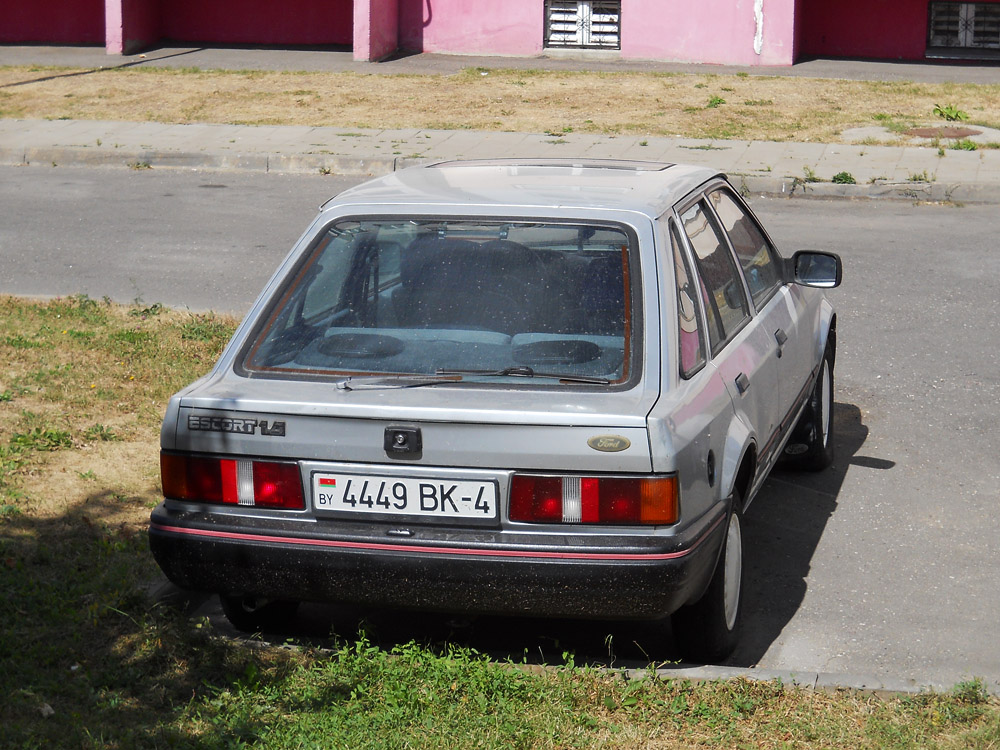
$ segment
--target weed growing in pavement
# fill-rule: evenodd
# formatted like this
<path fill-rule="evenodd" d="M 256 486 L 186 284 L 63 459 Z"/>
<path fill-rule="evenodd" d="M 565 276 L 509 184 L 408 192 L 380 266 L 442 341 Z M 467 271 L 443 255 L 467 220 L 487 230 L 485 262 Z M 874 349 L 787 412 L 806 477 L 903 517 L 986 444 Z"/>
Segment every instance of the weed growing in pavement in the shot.
<path fill-rule="evenodd" d="M 849 172 L 843 171 L 834 175 L 831 180 L 835 184 L 848 184 L 852 185 L 857 183 L 856 179 Z"/>
<path fill-rule="evenodd" d="M 950 122 L 959 121 L 965 121 L 969 119 L 968 114 L 954 105 L 943 105 L 935 104 L 933 111 L 934 114 Z"/>
<path fill-rule="evenodd" d="M 909 182 L 931 182 L 931 179 L 925 169 L 921 173 L 913 173 L 907 178 Z"/>
<path fill-rule="evenodd" d="M 823 182 L 822 178 L 818 177 L 815 172 L 812 168 L 808 166 L 804 166 L 803 169 L 804 177 L 802 181 L 808 183 L 812 183 Z"/>
<path fill-rule="evenodd" d="M 692 150 L 714 151 L 719 150 L 728 150 L 729 147 L 721 147 L 710 144 L 698 144 L 700 145 L 693 146 L 681 145 L 680 147 L 685 149 Z"/>
<path fill-rule="evenodd" d="M 972 151 L 976 151 L 978 147 L 977 143 L 967 138 L 965 139 L 956 140 L 951 147 L 953 150 Z"/>

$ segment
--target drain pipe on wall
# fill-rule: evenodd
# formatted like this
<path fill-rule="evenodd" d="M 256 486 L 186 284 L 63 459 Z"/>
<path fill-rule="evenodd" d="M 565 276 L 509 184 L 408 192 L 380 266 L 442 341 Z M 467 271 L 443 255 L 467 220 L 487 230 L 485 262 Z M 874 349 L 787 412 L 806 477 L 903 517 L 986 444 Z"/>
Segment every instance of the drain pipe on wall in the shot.
<path fill-rule="evenodd" d="M 756 55 L 760 56 L 762 52 L 763 36 L 763 25 L 764 21 L 763 6 L 764 0 L 754 0 L 754 15 L 755 23 L 754 50 Z"/>

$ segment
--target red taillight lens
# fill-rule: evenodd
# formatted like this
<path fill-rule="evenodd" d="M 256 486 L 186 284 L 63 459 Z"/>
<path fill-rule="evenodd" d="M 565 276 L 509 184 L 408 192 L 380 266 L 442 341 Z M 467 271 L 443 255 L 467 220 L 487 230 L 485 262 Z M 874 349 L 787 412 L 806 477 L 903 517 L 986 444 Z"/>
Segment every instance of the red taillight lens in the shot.
<path fill-rule="evenodd" d="M 514 477 L 511 487 L 510 520 L 519 520 L 545 522 L 561 522 L 563 517 L 562 500 L 562 479 L 555 477 L 518 476 Z"/>
<path fill-rule="evenodd" d="M 301 479 L 297 464 L 254 461 L 253 466 L 253 480 L 255 505 L 261 507 L 269 507 L 291 509 L 300 509 L 304 507 L 304 503 Z"/>
<path fill-rule="evenodd" d="M 267 508 L 304 509 L 304 497 L 299 469 L 296 463 L 225 459 L 161 453 L 161 477 L 164 497 L 197 502 L 233 504 Z"/>
<path fill-rule="evenodd" d="M 166 497 L 185 500 L 199 500 L 205 502 L 223 502 L 223 486 L 220 460 L 161 453 L 161 477 L 163 493 Z"/>
<path fill-rule="evenodd" d="M 512 521 L 544 523 L 569 523 L 665 525 L 676 523 L 679 517 L 679 508 L 676 477 L 589 477 L 518 475 L 513 476 L 511 487 L 509 516 Z"/>

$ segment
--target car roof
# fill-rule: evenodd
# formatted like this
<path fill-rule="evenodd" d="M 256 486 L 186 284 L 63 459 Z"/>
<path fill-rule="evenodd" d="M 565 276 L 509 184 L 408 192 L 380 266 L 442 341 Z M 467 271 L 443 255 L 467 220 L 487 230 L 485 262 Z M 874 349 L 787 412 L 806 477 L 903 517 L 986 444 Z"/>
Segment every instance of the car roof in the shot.
<path fill-rule="evenodd" d="M 432 204 L 443 206 L 489 206 L 608 209 L 634 211 L 656 218 L 686 194 L 721 173 L 708 168 L 659 162 L 587 159 L 497 159 L 472 161 L 448 161 L 407 168 L 346 190 L 324 204 L 323 209 L 348 205 Z"/>

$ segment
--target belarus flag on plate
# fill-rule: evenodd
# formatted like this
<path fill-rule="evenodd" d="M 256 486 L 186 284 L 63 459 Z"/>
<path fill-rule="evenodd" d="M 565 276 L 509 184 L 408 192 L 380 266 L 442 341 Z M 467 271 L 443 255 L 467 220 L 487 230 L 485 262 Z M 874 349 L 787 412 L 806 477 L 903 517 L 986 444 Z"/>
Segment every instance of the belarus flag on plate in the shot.
<path fill-rule="evenodd" d="M 336 479 L 329 477 L 319 477 L 319 485 L 321 486 L 336 487 Z"/>

